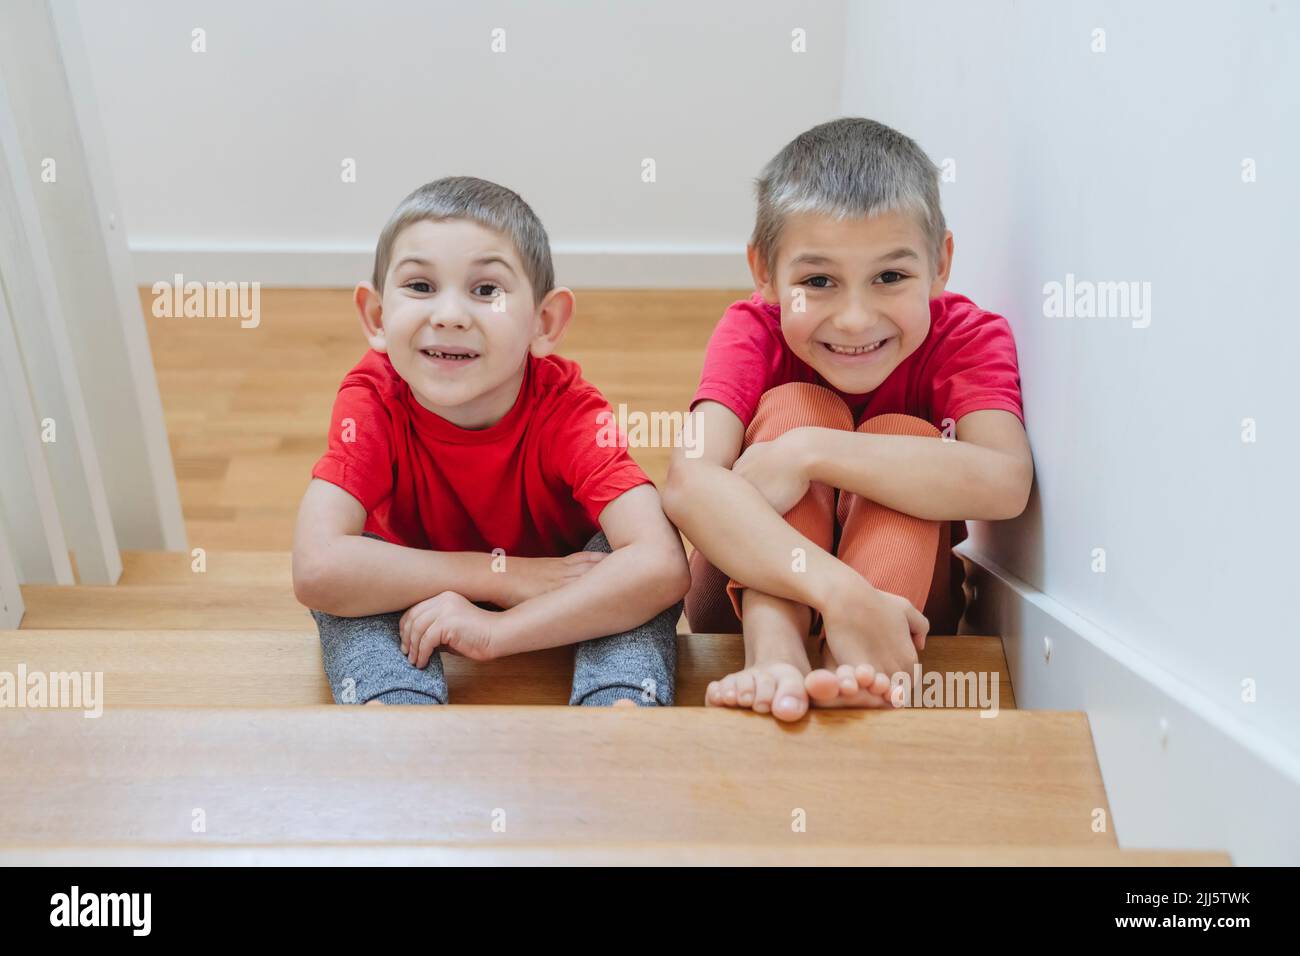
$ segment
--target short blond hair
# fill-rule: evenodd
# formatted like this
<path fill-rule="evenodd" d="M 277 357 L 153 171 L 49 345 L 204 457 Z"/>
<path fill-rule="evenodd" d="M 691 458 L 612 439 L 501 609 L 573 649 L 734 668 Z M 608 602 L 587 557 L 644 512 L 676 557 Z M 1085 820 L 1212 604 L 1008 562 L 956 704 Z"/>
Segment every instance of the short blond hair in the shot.
<path fill-rule="evenodd" d="M 501 185 L 473 177 L 457 176 L 442 178 L 419 187 L 402 200 L 381 231 L 376 247 L 372 278 L 375 289 L 381 292 L 396 238 L 408 226 L 420 221 L 468 220 L 504 235 L 511 241 L 520 259 L 537 304 L 555 287 L 554 270 L 547 233 L 531 207 L 516 193 Z"/>
<path fill-rule="evenodd" d="M 947 228 L 940 204 L 938 168 L 912 139 L 881 123 L 867 119 L 849 117 L 822 123 L 797 136 L 766 164 L 755 182 L 757 201 L 756 222 L 751 241 L 771 272 L 775 270 L 777 252 L 786 218 L 792 214 L 808 212 L 824 214 L 839 219 L 868 217 L 887 212 L 904 212 L 917 216 L 928 239 L 933 267 L 937 267 Z"/>

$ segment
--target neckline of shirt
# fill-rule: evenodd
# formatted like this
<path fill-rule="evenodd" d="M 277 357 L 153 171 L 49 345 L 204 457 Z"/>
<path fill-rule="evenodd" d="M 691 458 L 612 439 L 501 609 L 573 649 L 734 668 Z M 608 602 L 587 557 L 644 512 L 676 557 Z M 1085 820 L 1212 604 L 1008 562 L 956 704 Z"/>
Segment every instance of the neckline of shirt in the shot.
<path fill-rule="evenodd" d="M 515 400 L 510 409 L 499 421 L 483 429 L 468 429 L 455 424 L 424 407 L 414 395 L 409 383 L 398 377 L 400 394 L 415 429 L 423 437 L 439 442 L 470 445 L 488 444 L 513 433 L 529 404 L 526 397 L 530 392 L 535 374 L 536 357 L 529 353 L 525 367 L 525 373 Z"/>

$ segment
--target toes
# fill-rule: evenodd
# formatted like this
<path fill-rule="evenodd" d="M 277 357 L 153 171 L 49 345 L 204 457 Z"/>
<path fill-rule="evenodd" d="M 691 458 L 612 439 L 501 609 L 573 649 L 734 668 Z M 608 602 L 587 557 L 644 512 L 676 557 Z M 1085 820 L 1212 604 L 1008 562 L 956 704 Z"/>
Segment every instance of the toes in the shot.
<path fill-rule="evenodd" d="M 706 692 L 706 705 L 715 706 L 733 707 L 738 706 L 741 688 L 739 684 L 739 679 L 746 676 L 744 672 L 736 674 L 730 674 L 718 681 L 711 682 Z M 749 693 L 752 698 L 752 678 L 749 683 Z"/>
<path fill-rule="evenodd" d="M 859 690 L 859 686 L 855 669 L 852 665 L 844 664 L 838 667 L 836 671 L 836 676 L 838 680 L 841 694 L 851 694 L 855 693 Z"/>
<path fill-rule="evenodd" d="M 807 695 L 819 702 L 831 700 L 840 695 L 840 686 L 838 677 L 831 671 L 821 668 L 810 672 L 805 679 L 804 683 Z"/>
<path fill-rule="evenodd" d="M 706 692 L 705 704 L 709 706 L 726 706 L 724 694 L 724 686 L 726 679 L 710 683 Z"/>
<path fill-rule="evenodd" d="M 777 686 L 776 678 L 770 673 L 766 671 L 761 671 L 755 677 L 755 689 L 752 708 L 756 713 L 770 713 L 773 699 L 775 695 Z"/>
<path fill-rule="evenodd" d="M 784 675 L 777 681 L 772 706 L 772 715 L 783 721 L 797 721 L 805 715 L 810 706 L 804 681 L 796 670 L 792 668 L 788 675 Z"/>
<path fill-rule="evenodd" d="M 737 699 L 736 674 L 727 675 L 722 681 L 720 688 L 721 703 L 725 706 L 736 707 Z"/>
<path fill-rule="evenodd" d="M 887 694 L 883 697 L 877 695 L 873 693 L 867 693 L 859 692 L 856 698 L 853 702 L 855 706 L 867 709 L 887 709 L 892 706 Z"/>
<path fill-rule="evenodd" d="M 889 691 L 890 685 L 890 679 L 885 673 L 879 672 L 875 676 L 871 684 L 867 689 L 878 696 L 885 697 Z"/>
<path fill-rule="evenodd" d="M 907 691 L 905 686 L 901 683 L 892 686 L 886 695 L 886 699 L 894 708 L 902 708 L 908 705 Z"/>
<path fill-rule="evenodd" d="M 739 706 L 749 707 L 753 704 L 755 697 L 755 682 L 753 672 L 746 670 L 735 676 L 736 694 L 736 701 Z"/>

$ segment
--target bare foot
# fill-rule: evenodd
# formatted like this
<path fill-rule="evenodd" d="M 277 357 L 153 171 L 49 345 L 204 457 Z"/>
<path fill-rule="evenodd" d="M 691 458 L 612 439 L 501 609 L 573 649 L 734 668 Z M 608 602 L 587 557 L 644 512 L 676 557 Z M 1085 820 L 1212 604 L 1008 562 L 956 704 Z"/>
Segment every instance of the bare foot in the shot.
<path fill-rule="evenodd" d="M 637 705 L 633 700 L 626 698 L 622 698 L 613 702 L 610 706 L 616 708 L 631 708 L 635 709 Z"/>
<path fill-rule="evenodd" d="M 886 674 L 878 672 L 869 664 L 838 664 L 828 646 L 823 651 L 822 667 L 811 671 L 804 680 L 813 707 L 877 708 L 891 708 L 890 681 Z"/>
<path fill-rule="evenodd" d="M 704 702 L 710 706 L 749 708 L 757 713 L 770 714 L 782 721 L 797 721 L 807 713 L 809 702 L 804 680 L 811 667 L 803 642 L 803 635 L 807 634 L 812 612 L 806 607 L 747 588 L 742 596 L 742 621 L 746 654 L 746 668 L 709 684 Z"/>
<path fill-rule="evenodd" d="M 874 589 L 859 577 L 856 582 L 837 589 L 835 598 L 823 612 L 824 628 L 823 665 L 808 675 L 806 685 L 814 706 L 891 707 L 895 703 L 890 699 L 891 679 L 898 671 L 911 675 L 928 632 L 929 621 L 903 597 Z"/>
<path fill-rule="evenodd" d="M 795 721 L 804 716 L 810 704 L 805 686 L 805 672 L 792 663 L 777 660 L 758 662 L 745 669 L 728 675 L 719 681 L 711 682 L 707 690 L 705 704 L 711 706 L 749 708 L 760 714 L 771 714 L 783 721 Z"/>

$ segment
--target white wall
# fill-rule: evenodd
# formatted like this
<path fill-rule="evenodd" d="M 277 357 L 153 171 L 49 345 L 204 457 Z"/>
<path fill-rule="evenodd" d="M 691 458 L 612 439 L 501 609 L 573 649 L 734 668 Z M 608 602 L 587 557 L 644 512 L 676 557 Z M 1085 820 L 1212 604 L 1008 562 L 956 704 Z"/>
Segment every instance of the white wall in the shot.
<path fill-rule="evenodd" d="M 140 281 L 187 269 L 187 279 L 207 269 L 230 279 L 351 284 L 367 272 L 377 232 L 400 198 L 423 182 L 448 174 L 480 175 L 513 187 L 535 207 L 550 233 L 561 281 L 576 284 L 745 285 L 743 245 L 752 221 L 751 179 L 769 156 L 797 131 L 833 115 L 841 79 L 843 4 L 774 0 L 670 1 L 651 4 L 398 2 L 356 3 L 177 2 L 146 0 L 109 4 L 80 0 L 79 9 Z M 808 31 L 808 53 L 791 53 L 791 29 Z M 505 28 L 507 53 L 490 53 L 491 30 Z M 357 183 L 339 181 L 344 157 L 357 160 Z M 657 160 L 657 183 L 641 183 L 641 160 Z M 191 53 L 191 30 L 206 29 L 207 53 Z"/>
<path fill-rule="evenodd" d="M 892 124 L 916 138 L 935 160 L 955 159 L 957 178 L 943 189 L 956 249 L 952 288 L 1007 316 L 1017 336 L 1029 430 L 1037 464 L 1037 491 L 1021 520 L 974 529 L 973 547 L 1195 692 L 1268 746 L 1300 757 L 1300 628 L 1296 624 L 1297 438 L 1294 399 L 1300 332 L 1291 291 L 1300 195 L 1300 10 L 1295 2 L 1016 3 L 929 0 L 850 7 L 843 110 Z M 1043 285 L 1069 273 L 1079 279 L 1151 282 L 1150 326 L 1136 329 L 1127 318 L 1045 318 Z M 1244 418 L 1257 421 L 1257 442 L 1242 443 Z M 1244 679 L 1257 681 L 1258 702 L 1242 702 Z M 1092 571 L 1093 548 L 1106 550 L 1107 572 Z M 1257 182 L 1241 181 L 1245 157 L 1257 163 Z M 1106 52 L 1091 52 L 1094 28 L 1105 29 Z"/>

